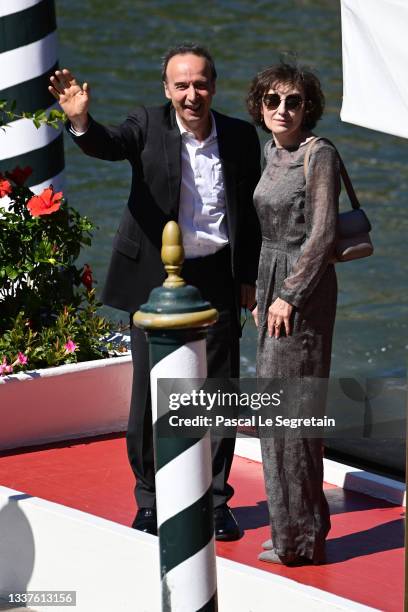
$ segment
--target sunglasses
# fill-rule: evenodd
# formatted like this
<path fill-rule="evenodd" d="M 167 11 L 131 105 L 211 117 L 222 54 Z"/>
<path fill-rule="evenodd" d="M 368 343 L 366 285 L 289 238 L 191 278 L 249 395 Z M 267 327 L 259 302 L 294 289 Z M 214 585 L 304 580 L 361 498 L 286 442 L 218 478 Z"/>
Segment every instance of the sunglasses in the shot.
<path fill-rule="evenodd" d="M 284 101 L 286 110 L 292 111 L 297 109 L 301 106 L 303 102 L 303 97 L 299 94 L 290 94 L 285 97 L 280 98 L 279 94 L 274 93 L 272 94 L 265 94 L 263 98 L 263 102 L 268 110 L 276 110 L 280 105 L 282 101 Z"/>

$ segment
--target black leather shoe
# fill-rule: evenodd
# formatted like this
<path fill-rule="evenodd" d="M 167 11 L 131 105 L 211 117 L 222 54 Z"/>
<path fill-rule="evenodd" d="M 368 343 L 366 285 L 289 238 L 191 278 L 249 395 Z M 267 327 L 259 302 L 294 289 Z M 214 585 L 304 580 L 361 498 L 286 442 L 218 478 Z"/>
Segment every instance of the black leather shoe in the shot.
<path fill-rule="evenodd" d="M 226 504 L 214 509 L 214 516 L 215 538 L 219 541 L 233 541 L 239 539 L 241 536 L 241 532 L 234 516 L 229 507 Z"/>
<path fill-rule="evenodd" d="M 153 508 L 139 508 L 135 518 L 132 524 L 132 528 L 147 533 L 157 536 L 157 521 L 156 510 Z"/>

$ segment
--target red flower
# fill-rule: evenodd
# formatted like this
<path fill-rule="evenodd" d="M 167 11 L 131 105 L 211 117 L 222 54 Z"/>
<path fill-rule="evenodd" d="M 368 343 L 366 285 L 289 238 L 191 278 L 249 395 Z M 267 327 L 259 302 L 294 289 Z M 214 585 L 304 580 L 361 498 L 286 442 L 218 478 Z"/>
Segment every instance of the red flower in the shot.
<path fill-rule="evenodd" d="M 34 196 L 28 201 L 27 206 L 30 212 L 31 216 L 36 217 L 38 216 L 51 214 L 59 209 L 61 205 L 61 201 L 63 196 L 62 192 L 54 193 L 52 186 L 51 186 L 43 190 L 44 191 L 38 196 Z"/>
<path fill-rule="evenodd" d="M 5 179 L 3 179 L 1 175 L 0 178 L 0 198 L 2 198 L 7 195 L 9 195 L 12 191 L 12 187 L 9 181 Z"/>
<path fill-rule="evenodd" d="M 30 175 L 31 175 L 33 171 L 31 167 L 27 166 L 23 169 L 18 166 L 11 172 L 6 173 L 7 177 L 13 181 L 17 186 L 22 186 Z"/>
<path fill-rule="evenodd" d="M 91 267 L 87 264 L 84 264 L 84 268 L 83 272 L 81 276 L 81 280 L 84 285 L 88 291 L 91 291 L 92 289 L 93 280 Z"/>

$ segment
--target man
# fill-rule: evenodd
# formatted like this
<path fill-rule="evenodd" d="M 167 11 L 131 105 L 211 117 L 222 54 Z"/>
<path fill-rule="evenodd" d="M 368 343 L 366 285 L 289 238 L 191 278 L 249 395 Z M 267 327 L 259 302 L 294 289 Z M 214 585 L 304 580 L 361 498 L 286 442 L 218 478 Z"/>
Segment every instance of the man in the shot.
<path fill-rule="evenodd" d="M 51 79 L 50 89 L 69 119 L 69 129 L 75 141 L 86 154 L 110 161 L 128 159 L 132 168 L 132 189 L 114 241 L 111 262 L 102 298 L 105 304 L 133 313 L 148 299 L 151 290 L 163 282 L 165 275 L 160 256 L 162 229 L 169 220 L 177 220 L 181 228 L 186 260 L 182 271 L 185 280 L 199 288 L 203 297 L 219 310 L 219 320 L 209 332 L 207 342 L 208 376 L 220 378 L 239 377 L 240 306 L 251 307 L 255 301 L 255 284 L 260 243 L 259 227 L 252 201 L 252 194 L 260 175 L 260 157 L 259 142 L 254 128 L 247 123 L 210 110 L 216 83 L 216 72 L 213 59 L 205 48 L 190 44 L 176 47 L 168 51 L 163 62 L 163 85 L 168 104 L 153 108 L 138 107 L 119 127 L 106 128 L 89 116 L 90 87 L 85 82 L 81 88 L 69 70 L 57 71 Z M 134 369 L 132 395 L 127 440 L 129 459 L 136 478 L 135 496 L 138 508 L 132 527 L 157 534 L 148 351 L 144 333 L 131 325 L 131 338 Z M 218 540 L 235 540 L 240 536 L 239 528 L 227 503 L 234 493 L 228 479 L 233 457 L 235 439 L 219 439 L 212 441 L 215 535 Z"/>

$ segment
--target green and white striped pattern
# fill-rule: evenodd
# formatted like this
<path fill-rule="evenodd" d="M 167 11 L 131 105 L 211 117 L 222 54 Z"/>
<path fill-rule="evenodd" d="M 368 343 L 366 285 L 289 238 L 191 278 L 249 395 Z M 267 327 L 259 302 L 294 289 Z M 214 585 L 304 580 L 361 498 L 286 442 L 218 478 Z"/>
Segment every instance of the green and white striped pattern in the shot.
<path fill-rule="evenodd" d="M 58 106 L 52 95 L 48 92 L 49 76 L 58 68 L 57 55 L 57 38 L 54 0 L 0 0 L 0 99 L 17 102 L 16 112 L 26 111 L 33 112 L 40 109 L 47 110 Z M 6 130 L 0 134 L 0 172 L 10 171 L 18 165 L 22 167 L 29 166 L 34 170 L 28 181 L 28 185 L 37 193 L 52 183 L 55 189 L 61 189 L 63 180 L 64 160 L 62 129 L 58 130 L 44 126 L 37 130 L 30 120 L 23 119 L 12 122 Z"/>
<path fill-rule="evenodd" d="M 215 612 L 217 608 L 217 594 L 213 516 L 211 450 L 209 433 L 200 439 L 180 438 L 160 438 L 156 434 L 155 443 L 156 465 L 156 484 L 157 512 L 159 532 L 162 587 L 162 612 Z M 171 331 L 166 338 L 150 336 L 151 359 L 152 363 L 151 378 L 153 423 L 155 432 L 157 432 L 157 380 L 161 378 L 206 378 L 207 374 L 205 339 L 193 340 L 190 333 L 189 341 L 183 344 L 171 341 Z"/>

